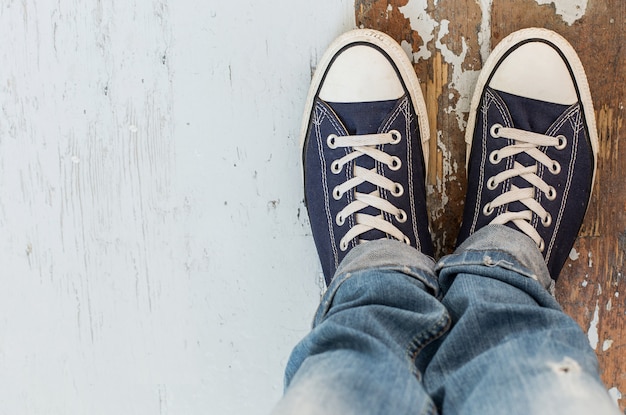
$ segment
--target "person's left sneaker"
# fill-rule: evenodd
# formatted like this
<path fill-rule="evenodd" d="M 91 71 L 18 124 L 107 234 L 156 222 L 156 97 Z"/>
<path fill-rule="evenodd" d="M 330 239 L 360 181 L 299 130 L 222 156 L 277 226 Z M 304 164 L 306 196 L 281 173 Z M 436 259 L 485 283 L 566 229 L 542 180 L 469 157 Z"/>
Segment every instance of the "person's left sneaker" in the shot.
<path fill-rule="evenodd" d="M 532 239 L 544 258 L 552 279 L 556 280 L 571 250 L 583 221 L 593 186 L 598 148 L 598 142 L 592 101 L 586 76 L 581 62 L 571 45 L 560 35 L 542 28 L 529 28 L 511 34 L 500 42 L 486 61 L 479 77 L 472 102 L 466 135 L 467 149 L 468 188 L 463 220 L 458 239 L 459 245 L 472 234 L 488 225 L 503 225 L 519 231 Z"/>
<path fill-rule="evenodd" d="M 361 29 L 346 33 L 333 42 L 320 61 L 312 81 L 306 105 L 301 135 L 302 140 L 305 198 L 314 238 L 326 281 L 330 282 L 340 262 L 351 249 L 365 241 L 389 238 L 404 242 L 432 257 L 433 249 L 429 231 L 426 207 L 425 180 L 429 133 L 425 104 L 414 69 L 403 49 L 389 36 L 375 30 Z"/>

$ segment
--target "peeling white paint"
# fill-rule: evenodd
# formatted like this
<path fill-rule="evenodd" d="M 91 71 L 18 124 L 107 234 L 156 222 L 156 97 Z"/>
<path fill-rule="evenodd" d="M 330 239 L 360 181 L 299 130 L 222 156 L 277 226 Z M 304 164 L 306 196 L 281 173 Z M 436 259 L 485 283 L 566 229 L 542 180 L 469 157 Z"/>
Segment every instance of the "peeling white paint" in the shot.
<path fill-rule="evenodd" d="M 458 92 L 458 99 L 454 107 L 448 108 L 447 113 L 455 112 L 460 131 L 466 128 L 465 116 L 469 111 L 473 89 L 480 72 L 476 70 L 463 70 L 463 65 L 469 50 L 465 38 L 461 38 L 461 52 L 457 55 L 446 46 L 441 40 L 449 33 L 449 21 L 444 19 L 438 22 L 427 12 L 428 6 L 427 0 L 409 0 L 406 5 L 398 8 L 403 15 L 410 20 L 411 29 L 418 33 L 424 43 L 419 48 L 417 52 L 413 52 L 412 46 L 406 41 L 402 41 L 401 45 L 407 54 L 413 58 L 413 62 L 417 62 L 421 59 L 425 60 L 431 58 L 432 54 L 428 49 L 428 43 L 435 39 L 435 48 L 440 52 L 443 59 L 451 68 L 451 78 L 447 88 Z M 492 0 L 479 0 L 482 13 L 482 19 L 478 39 L 481 57 L 485 61 L 489 54 L 491 46 L 490 41 L 491 12 Z M 450 93 L 450 100 L 454 99 L 455 94 Z"/>
<path fill-rule="evenodd" d="M 452 73 L 451 80 L 448 87 L 457 91 L 459 96 L 458 100 L 454 109 L 459 127 L 461 131 L 465 131 L 466 122 L 464 118 L 464 113 L 468 113 L 470 109 L 471 97 L 473 90 L 480 72 L 481 71 L 468 70 L 464 71 L 462 67 L 468 52 L 468 47 L 464 37 L 461 38 L 462 50 L 458 56 L 440 41 L 449 33 L 449 21 L 444 19 L 441 24 L 435 45 L 440 52 L 445 62 L 449 64 L 452 68 Z"/>
<path fill-rule="evenodd" d="M 599 322 L 599 309 L 600 309 L 598 301 L 596 301 L 595 311 L 587 333 L 589 342 L 592 348 L 595 350 L 597 349 L 599 341 L 598 332 L 597 326 Z"/>
<path fill-rule="evenodd" d="M 608 392 L 611 397 L 615 403 L 615 404 L 619 406 L 619 400 L 623 399 L 622 398 L 622 394 L 617 387 L 612 387 L 612 388 L 608 390 Z"/>
<path fill-rule="evenodd" d="M 585 279 L 581 284 L 582 287 L 587 287 L 588 283 L 588 280 Z"/>
<path fill-rule="evenodd" d="M 390 14 L 393 10 L 393 6 L 390 4 L 388 4 L 388 6 L 386 10 L 386 18 L 389 19 L 389 16 Z"/>
<path fill-rule="evenodd" d="M 480 53 L 483 64 L 488 57 L 491 51 L 491 14 L 492 4 L 493 0 L 479 0 L 479 3 L 481 10 L 482 15 L 481 20 L 480 30 L 478 34 L 478 41 L 480 48 Z"/>
<path fill-rule="evenodd" d="M 437 132 L 437 146 L 442 155 L 442 176 L 452 181 L 457 180 L 457 175 L 459 167 L 457 161 L 453 159 L 451 151 L 448 150 L 443 142 L 442 137 L 443 132 L 439 130 Z M 445 210 L 445 207 L 449 200 L 444 181 L 442 181 L 438 176 L 435 186 L 429 184 L 427 191 L 430 193 L 437 193 L 441 195 L 441 204 L 436 209 L 432 216 L 435 220 L 442 216 Z"/>
<path fill-rule="evenodd" d="M 611 311 L 612 307 L 612 301 L 610 298 L 607 302 L 606 306 L 605 307 L 606 311 Z"/>
<path fill-rule="evenodd" d="M 576 250 L 575 248 L 572 248 L 569 254 L 569 258 L 573 261 L 575 261 L 579 259 L 579 254 Z"/>
<path fill-rule="evenodd" d="M 614 293 L 615 298 L 619 298 L 620 294 L 619 292 L 615 292 L 615 295 Z"/>
<path fill-rule="evenodd" d="M 577 20 L 583 17 L 586 11 L 588 0 L 535 0 L 539 5 L 554 4 L 556 10 L 556 14 L 560 15 L 563 21 L 565 21 L 570 26 Z"/>
<path fill-rule="evenodd" d="M 411 44 L 407 41 L 406 40 L 402 40 L 400 44 L 400 45 L 407 55 L 409 59 L 411 59 L 414 63 L 415 61 L 414 55 L 413 53 Z"/>
<path fill-rule="evenodd" d="M 588 253 L 588 266 L 589 268 L 593 267 L 592 253 L 590 250 Z"/>
<path fill-rule="evenodd" d="M 607 351 L 612 345 L 614 341 L 612 340 L 605 340 L 603 343 L 602 351 Z"/>
<path fill-rule="evenodd" d="M 421 59 L 425 60 L 431 58 L 431 53 L 428 49 L 427 44 L 435 38 L 434 32 L 439 23 L 427 13 L 427 9 L 428 5 L 427 0 L 409 0 L 406 5 L 398 8 L 398 9 L 405 17 L 409 19 L 412 30 L 416 31 L 422 39 L 424 44 L 420 46 L 417 52 L 412 52 L 413 60 L 416 64 Z"/>

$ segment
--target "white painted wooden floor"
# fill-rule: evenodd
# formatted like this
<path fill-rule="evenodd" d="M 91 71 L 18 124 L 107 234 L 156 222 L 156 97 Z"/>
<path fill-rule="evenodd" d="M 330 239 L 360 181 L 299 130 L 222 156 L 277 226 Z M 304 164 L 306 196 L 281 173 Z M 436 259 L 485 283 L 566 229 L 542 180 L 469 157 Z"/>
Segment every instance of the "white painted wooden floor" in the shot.
<path fill-rule="evenodd" d="M 354 26 L 353 0 L 275 1 L 127 0 L 76 1 L 0 0 L 0 403 L 0 414 L 266 414 L 282 394 L 282 372 L 292 346 L 306 333 L 320 294 L 319 268 L 302 200 L 298 130 L 312 66 L 333 37 Z"/>

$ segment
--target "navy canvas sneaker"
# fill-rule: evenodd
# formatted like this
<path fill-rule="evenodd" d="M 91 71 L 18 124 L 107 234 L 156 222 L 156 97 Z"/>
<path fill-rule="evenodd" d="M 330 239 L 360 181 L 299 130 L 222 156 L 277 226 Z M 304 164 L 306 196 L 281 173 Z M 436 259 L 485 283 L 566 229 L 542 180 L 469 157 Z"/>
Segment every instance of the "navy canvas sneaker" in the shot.
<path fill-rule="evenodd" d="M 431 256 L 433 248 L 429 232 L 426 208 L 425 177 L 429 134 L 425 104 L 414 68 L 402 48 L 391 37 L 374 30 L 362 29 L 349 32 L 336 39 L 322 57 L 312 81 L 305 109 L 301 136 L 302 140 L 305 198 L 314 238 L 327 284 L 349 250 L 366 241 L 387 238 L 402 241 Z"/>
<path fill-rule="evenodd" d="M 583 67 L 575 51 L 563 37 L 549 30 L 533 28 L 516 32 L 501 41 L 487 60 L 481 72 L 472 102 L 466 135 L 467 151 L 468 187 L 462 227 L 456 244 L 462 243 L 472 233 L 489 224 L 502 224 L 521 231 L 533 240 L 545 258 L 551 277 L 556 279 L 575 241 L 587 208 L 594 181 L 598 144 L 592 101 Z"/>

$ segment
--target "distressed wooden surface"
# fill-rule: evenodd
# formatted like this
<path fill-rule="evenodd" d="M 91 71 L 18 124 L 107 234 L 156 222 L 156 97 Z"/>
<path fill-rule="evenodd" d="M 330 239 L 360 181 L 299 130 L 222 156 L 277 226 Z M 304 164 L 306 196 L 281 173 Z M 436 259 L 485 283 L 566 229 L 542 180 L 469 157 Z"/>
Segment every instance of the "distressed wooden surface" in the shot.
<path fill-rule="evenodd" d="M 570 41 L 578 52 L 587 72 L 596 111 L 600 144 L 598 168 L 593 196 L 581 233 L 558 281 L 556 295 L 566 312 L 574 318 L 588 335 L 591 344 L 599 357 L 603 380 L 622 409 L 626 408 L 626 399 L 620 399 L 622 393 L 626 393 L 626 368 L 623 363 L 626 355 L 626 282 L 624 277 L 626 248 L 626 175 L 623 168 L 626 158 L 626 146 L 620 146 L 620 140 L 626 133 L 623 121 L 626 92 L 626 53 L 622 47 L 626 42 L 626 3 L 620 0 L 483 0 L 479 2 L 472 0 L 355 0 L 356 25 L 385 31 L 401 43 L 407 52 L 413 55 L 415 69 L 421 81 L 428 108 L 431 127 L 431 170 L 429 179 L 429 203 L 433 231 L 439 254 L 449 253 L 454 244 L 461 216 L 465 187 L 465 148 L 463 136 L 472 91 L 479 69 L 492 47 L 511 32 L 526 27 L 545 27 L 559 32 Z"/>

